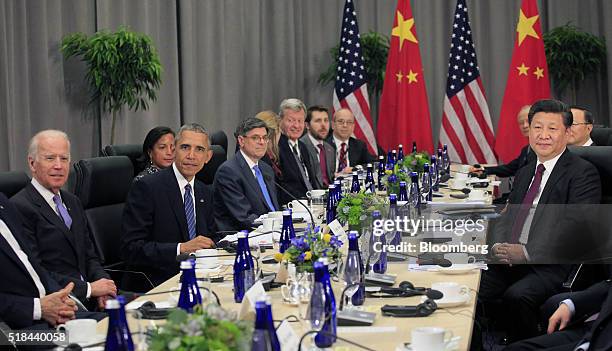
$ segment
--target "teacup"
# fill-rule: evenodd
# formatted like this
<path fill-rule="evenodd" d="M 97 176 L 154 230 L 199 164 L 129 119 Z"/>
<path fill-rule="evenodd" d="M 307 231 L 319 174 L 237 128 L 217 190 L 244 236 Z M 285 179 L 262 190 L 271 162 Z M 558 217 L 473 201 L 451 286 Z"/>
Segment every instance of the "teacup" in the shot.
<path fill-rule="evenodd" d="M 444 254 L 444 258 L 448 260 L 453 264 L 471 264 L 475 263 L 475 259 L 476 260 L 474 256 L 469 256 L 468 253 L 460 252 L 456 253 L 450 253 Z"/>
<path fill-rule="evenodd" d="M 453 335 L 452 331 L 439 327 L 418 327 L 411 330 L 411 341 L 410 345 L 412 350 L 417 351 L 438 351 L 445 350 L 447 345 L 451 340 Z M 448 339 L 444 339 L 447 332 L 449 335 Z"/>
<path fill-rule="evenodd" d="M 287 206 L 292 209 L 293 209 L 294 212 L 298 212 L 307 211 L 308 203 L 306 200 L 294 200 L 287 204 Z"/>
<path fill-rule="evenodd" d="M 200 249 L 195 252 L 196 256 L 196 263 L 202 268 L 213 268 L 218 266 L 218 259 L 217 255 L 218 253 L 216 249 Z"/>
<path fill-rule="evenodd" d="M 76 319 L 65 322 L 65 324 L 61 324 L 56 327 L 57 332 L 65 332 L 68 337 L 68 342 L 73 343 L 81 343 L 85 342 L 94 341 L 97 335 L 96 333 L 97 327 L 97 321 L 94 319 Z"/>
<path fill-rule="evenodd" d="M 453 178 L 449 180 L 448 183 L 452 190 L 453 189 L 462 189 L 466 187 L 467 185 L 467 178 Z"/>
<path fill-rule="evenodd" d="M 467 295 L 469 292 L 469 288 L 465 285 L 461 285 L 455 282 L 440 282 L 431 284 L 431 289 L 439 291 L 443 293 L 443 299 L 455 299 Z"/>

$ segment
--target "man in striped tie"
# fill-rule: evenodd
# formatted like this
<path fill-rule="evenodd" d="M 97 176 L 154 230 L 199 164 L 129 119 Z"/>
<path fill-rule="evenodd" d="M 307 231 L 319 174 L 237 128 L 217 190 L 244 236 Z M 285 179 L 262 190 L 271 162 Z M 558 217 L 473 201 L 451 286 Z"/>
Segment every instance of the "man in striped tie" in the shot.
<path fill-rule="evenodd" d="M 208 134 L 201 125 L 195 123 L 181 126 L 175 141 L 176 158 L 172 166 L 142 179 L 133 185 L 127 198 L 122 221 L 123 238 L 121 248 L 123 256 L 130 269 L 143 272 L 157 285 L 178 273 L 179 267 L 175 257 L 180 254 L 192 253 L 199 249 L 212 248 L 218 238 L 214 231 L 212 191 L 208 186 L 195 179 L 196 175 L 212 157 Z M 126 277 L 128 288 L 132 290 L 143 290 L 143 285 L 131 285 L 134 281 L 133 277 Z"/>
<path fill-rule="evenodd" d="M 248 230 L 253 226 L 253 221 L 263 214 L 280 209 L 277 199 L 275 180 L 272 168 L 267 163 L 259 161 L 266 153 L 267 145 L 270 141 L 266 124 L 262 120 L 255 118 L 248 118 L 240 123 L 235 131 L 235 135 L 240 149 L 233 158 L 223 163 L 216 173 L 213 185 L 214 191 L 214 215 L 217 229 L 221 231 Z"/>

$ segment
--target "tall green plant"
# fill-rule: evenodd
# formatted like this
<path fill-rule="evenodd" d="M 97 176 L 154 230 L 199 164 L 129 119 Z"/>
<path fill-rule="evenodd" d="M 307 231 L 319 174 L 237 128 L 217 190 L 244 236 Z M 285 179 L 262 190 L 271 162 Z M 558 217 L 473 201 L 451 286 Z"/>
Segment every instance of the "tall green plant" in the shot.
<path fill-rule="evenodd" d="M 371 31 L 365 34 L 361 34 L 360 42 L 364 59 L 369 96 L 378 97 L 382 91 L 389 47 L 389 38 L 373 31 Z M 320 74 L 318 81 L 321 85 L 326 85 L 335 81 L 337 73 L 337 65 L 339 54 L 339 44 L 329 50 L 333 60 L 332 63 L 324 72 Z"/>
<path fill-rule="evenodd" d="M 562 95 L 569 86 L 573 103 L 576 103 L 576 94 L 580 84 L 588 75 L 596 73 L 601 69 L 606 57 L 606 46 L 604 40 L 592 34 L 583 31 L 570 23 L 553 29 L 543 35 L 545 50 L 549 71 L 555 86 L 558 96 Z"/>
<path fill-rule="evenodd" d="M 126 104 L 130 110 L 148 110 L 148 100 L 155 101 L 157 97 L 156 92 L 160 87 L 162 69 L 159 58 L 150 38 L 143 34 L 131 31 L 123 26 L 116 32 L 100 31 L 89 37 L 83 33 L 74 33 L 63 37 L 61 50 L 66 59 L 78 55 L 87 65 L 87 71 L 86 78 L 92 91 L 91 103 L 100 103 L 102 111 L 112 113 L 111 134 L 110 144 L 114 144 L 115 128 L 118 113 Z"/>

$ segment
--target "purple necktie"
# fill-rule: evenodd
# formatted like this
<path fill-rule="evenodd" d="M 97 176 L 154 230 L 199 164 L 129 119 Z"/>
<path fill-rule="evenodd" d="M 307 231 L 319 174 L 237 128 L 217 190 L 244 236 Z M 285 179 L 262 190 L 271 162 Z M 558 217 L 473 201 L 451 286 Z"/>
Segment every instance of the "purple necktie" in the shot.
<path fill-rule="evenodd" d="M 543 164 L 539 164 L 537 167 L 535 176 L 532 183 L 527 192 L 521 204 L 514 222 L 513 227 L 512 225 L 511 239 L 510 243 L 518 243 L 522 230 L 531 207 L 538 193 L 541 184 L 542 178 L 545 168 Z"/>
<path fill-rule="evenodd" d="M 59 195 L 60 194 L 56 194 L 53 196 L 53 200 L 56 205 L 58 211 L 60 216 L 64 222 L 68 229 L 70 229 L 71 228 L 72 220 L 66 208 L 63 204 Z"/>

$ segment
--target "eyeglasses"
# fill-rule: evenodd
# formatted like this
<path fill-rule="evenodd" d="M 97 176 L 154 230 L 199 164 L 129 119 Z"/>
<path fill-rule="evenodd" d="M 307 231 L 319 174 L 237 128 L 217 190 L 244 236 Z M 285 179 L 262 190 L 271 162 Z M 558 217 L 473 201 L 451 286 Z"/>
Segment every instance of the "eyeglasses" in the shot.
<path fill-rule="evenodd" d="M 339 125 L 353 125 L 354 123 L 354 121 L 346 120 L 336 120 L 335 123 Z"/>
<path fill-rule="evenodd" d="M 588 125 L 593 123 L 586 122 L 582 122 L 584 123 L 573 123 L 572 126 L 583 125 Z"/>
<path fill-rule="evenodd" d="M 262 142 L 266 143 L 269 142 L 269 138 L 266 134 L 266 136 L 262 136 L 255 135 L 251 136 L 244 136 L 242 137 L 247 138 L 254 142 Z"/>

